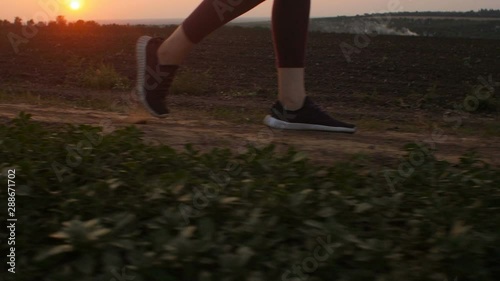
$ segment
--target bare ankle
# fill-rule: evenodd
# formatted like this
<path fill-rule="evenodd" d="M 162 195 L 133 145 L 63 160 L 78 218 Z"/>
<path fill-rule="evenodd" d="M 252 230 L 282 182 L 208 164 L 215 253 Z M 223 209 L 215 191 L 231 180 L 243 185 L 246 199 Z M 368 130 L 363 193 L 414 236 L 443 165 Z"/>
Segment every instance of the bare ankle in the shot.
<path fill-rule="evenodd" d="M 168 59 L 173 56 L 170 56 L 168 51 L 166 51 L 166 48 L 159 48 L 157 54 L 159 63 L 162 65 L 171 65 L 172 60 Z"/>
<path fill-rule="evenodd" d="M 304 97 L 292 98 L 281 98 L 279 99 L 281 104 L 283 105 L 285 109 L 291 111 L 295 111 L 300 109 L 303 107 L 305 99 L 305 95 Z"/>
<path fill-rule="evenodd" d="M 183 27 L 179 27 L 169 38 L 165 40 L 158 50 L 158 57 L 160 64 L 169 65 L 181 65 L 187 56 L 188 56 L 195 44 L 189 41 L 182 28 Z"/>

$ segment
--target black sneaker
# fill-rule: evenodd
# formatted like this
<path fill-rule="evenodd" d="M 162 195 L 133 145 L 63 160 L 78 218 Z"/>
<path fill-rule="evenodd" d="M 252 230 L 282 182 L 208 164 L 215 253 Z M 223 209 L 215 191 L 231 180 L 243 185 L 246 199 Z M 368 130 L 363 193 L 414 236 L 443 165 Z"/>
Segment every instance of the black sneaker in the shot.
<path fill-rule="evenodd" d="M 285 110 L 281 103 L 279 101 L 275 103 L 271 110 L 271 115 L 266 116 L 264 120 L 264 124 L 270 127 L 278 129 L 295 130 L 310 130 L 323 131 L 347 133 L 355 133 L 356 129 L 355 125 L 350 124 L 339 121 L 333 118 L 326 112 L 317 105 L 308 97 L 306 97 L 303 107 L 296 111 L 291 111 Z"/>
<path fill-rule="evenodd" d="M 169 112 L 169 111 L 166 105 L 166 98 L 169 89 L 175 76 L 178 66 L 170 65 L 169 66 L 159 65 L 157 52 L 164 40 L 161 38 L 154 38 L 147 36 L 143 36 L 137 40 L 136 48 L 137 68 L 137 92 L 141 101 L 147 110 L 154 116 L 160 118 L 165 118 Z"/>

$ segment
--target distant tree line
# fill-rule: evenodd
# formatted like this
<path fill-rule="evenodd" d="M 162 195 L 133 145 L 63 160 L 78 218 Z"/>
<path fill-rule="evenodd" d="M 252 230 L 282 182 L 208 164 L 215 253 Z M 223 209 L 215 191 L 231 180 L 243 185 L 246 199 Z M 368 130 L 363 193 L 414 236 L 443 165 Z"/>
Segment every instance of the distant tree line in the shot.
<path fill-rule="evenodd" d="M 476 11 L 472 11 L 474 10 L 463 12 L 435 12 L 431 11 L 415 12 L 407 12 L 387 13 L 394 16 L 408 16 L 431 17 L 459 17 L 482 18 L 500 18 L 500 10 L 490 9 L 483 9 Z M 369 14 L 364 14 L 367 15 Z"/>
<path fill-rule="evenodd" d="M 62 27 L 87 28 L 98 27 L 101 25 L 94 21 L 89 21 L 79 20 L 75 22 L 70 22 L 63 16 L 58 16 L 55 20 L 47 22 L 40 21 L 36 23 L 33 19 L 31 19 L 25 22 L 19 17 L 15 17 L 13 23 L 8 20 L 0 20 L 0 27 L 15 27 L 30 26 L 47 27 L 51 28 L 56 27 L 60 28 Z"/>
<path fill-rule="evenodd" d="M 389 26 L 396 29 L 406 28 L 422 36 L 433 37 L 446 37 L 467 38 L 500 39 L 500 21 L 496 20 L 488 21 L 476 21 L 464 19 L 457 19 L 452 17 L 448 19 L 442 18 L 434 19 L 425 17 L 423 18 L 395 18 L 391 20 Z"/>
<path fill-rule="evenodd" d="M 384 34 L 400 33 L 407 34 L 417 34 L 418 36 L 431 37 L 466 38 L 476 38 L 500 40 L 500 18 L 493 20 L 481 20 L 477 17 L 479 20 L 470 20 L 472 12 L 454 13 L 428 12 L 430 13 L 417 13 L 403 12 L 405 13 L 385 14 L 372 14 L 368 16 L 338 17 L 315 19 L 312 20 L 312 27 L 324 32 L 344 33 L 385 32 Z M 482 10 L 473 13 L 477 14 L 486 15 L 484 17 L 491 18 L 496 14 L 500 15 L 500 10 Z"/>

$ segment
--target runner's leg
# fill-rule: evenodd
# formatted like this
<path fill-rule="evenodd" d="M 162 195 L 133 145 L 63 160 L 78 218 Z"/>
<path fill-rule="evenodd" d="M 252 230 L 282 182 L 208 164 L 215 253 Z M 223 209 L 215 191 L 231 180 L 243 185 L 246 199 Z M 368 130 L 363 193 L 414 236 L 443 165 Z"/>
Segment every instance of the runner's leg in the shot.
<path fill-rule="evenodd" d="M 266 0 L 204 0 L 172 35 L 163 43 L 158 52 L 160 63 L 168 65 L 180 65 L 190 52 L 194 45 L 199 43 L 207 36 L 222 26 L 252 9 Z"/>
<path fill-rule="evenodd" d="M 272 21 L 274 42 L 277 60 L 279 95 L 279 99 L 285 108 L 291 110 L 296 110 L 301 108 L 306 97 L 304 77 L 304 71 L 306 47 L 311 1 L 309 0 L 275 0 L 273 6 Z"/>

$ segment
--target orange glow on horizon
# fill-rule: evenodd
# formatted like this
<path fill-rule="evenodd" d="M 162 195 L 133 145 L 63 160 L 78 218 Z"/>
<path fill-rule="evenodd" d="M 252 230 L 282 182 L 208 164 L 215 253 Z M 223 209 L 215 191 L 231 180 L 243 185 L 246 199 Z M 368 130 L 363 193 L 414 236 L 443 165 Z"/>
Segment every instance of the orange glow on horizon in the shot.
<path fill-rule="evenodd" d="M 143 19 L 183 19 L 190 15 L 195 8 L 200 4 L 201 0 L 179 0 L 175 1 L 169 0 L 104 0 L 14 0 L 0 0 L 0 19 L 6 19 L 12 21 L 17 15 L 26 21 L 33 18 L 37 21 L 44 19 L 46 21 L 53 20 L 59 15 L 65 15 L 67 19 L 71 21 L 80 19 L 87 20 L 120 20 Z M 405 11 L 462 11 L 477 10 L 482 8 L 491 9 L 500 9 L 500 1 L 487 0 L 465 1 L 450 0 L 432 1 L 415 1 L 397 0 L 393 1 L 383 0 L 370 0 L 362 1 L 363 5 L 359 5 L 360 1 L 344 0 L 313 0 L 312 4 L 311 17 L 328 17 L 340 15 L 353 15 L 374 12 L 386 11 L 397 2 L 401 3 L 401 9 Z M 247 13 L 243 17 L 249 18 L 253 17 L 266 18 L 270 17 L 273 4 L 273 0 L 267 0 L 253 10 Z"/>

